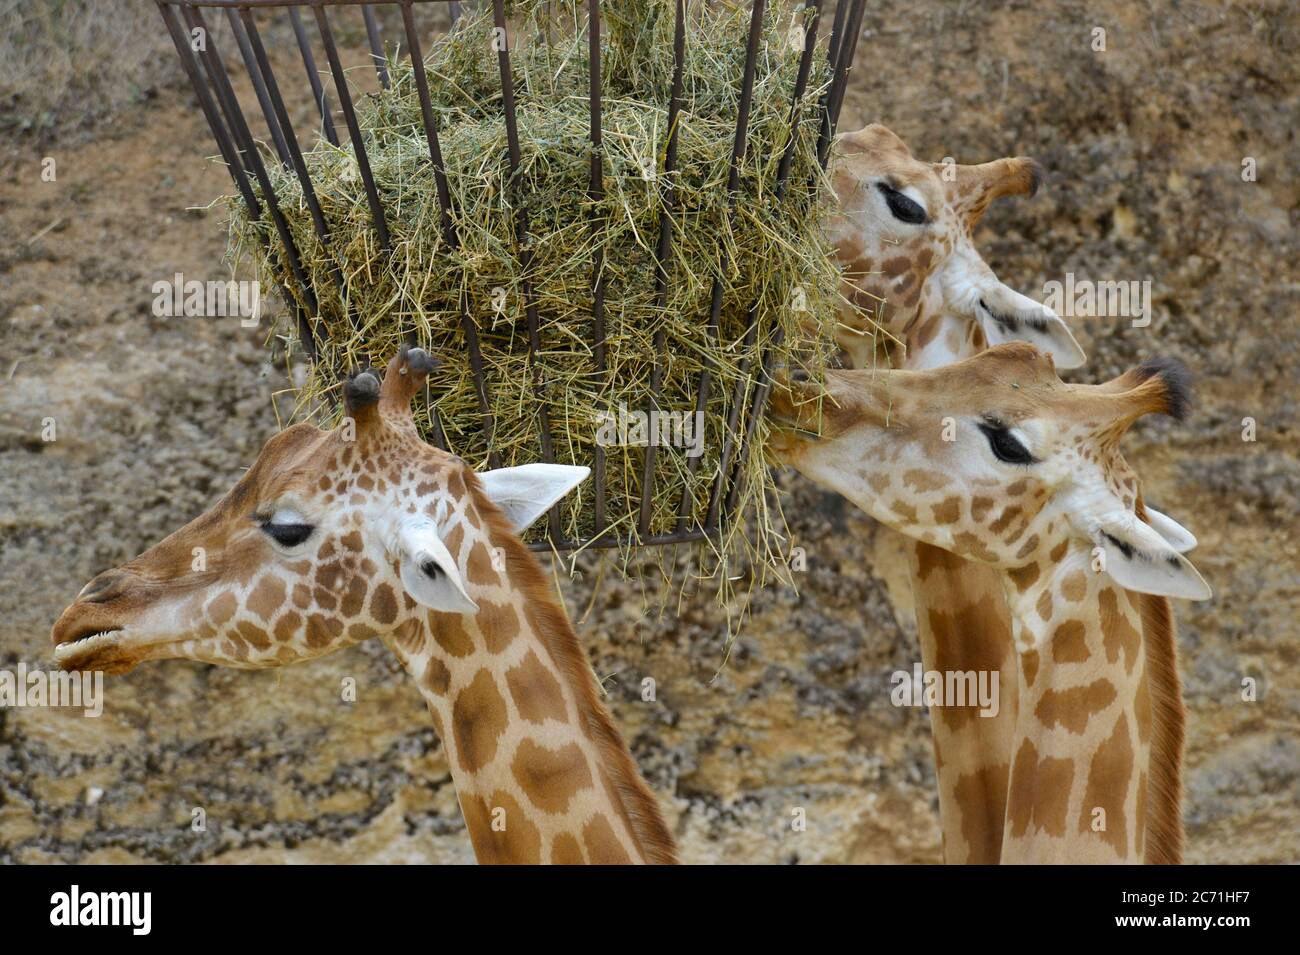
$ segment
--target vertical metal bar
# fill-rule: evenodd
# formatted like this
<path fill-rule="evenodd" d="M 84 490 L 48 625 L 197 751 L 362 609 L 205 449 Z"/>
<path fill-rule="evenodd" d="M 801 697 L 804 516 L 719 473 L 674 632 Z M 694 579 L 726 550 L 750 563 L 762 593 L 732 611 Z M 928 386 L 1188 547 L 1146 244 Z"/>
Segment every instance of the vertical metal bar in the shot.
<path fill-rule="evenodd" d="M 229 81 L 212 33 L 198 7 L 185 7 L 185 16 L 192 29 L 201 29 L 206 37 L 205 47 L 200 58 L 203 63 L 244 156 L 245 163 L 250 164 L 262 190 L 263 196 L 284 249 L 287 262 L 312 315 L 319 315 L 319 308 L 314 293 L 302 269 L 299 255 L 286 221 L 281 212 L 274 190 Z M 309 352 L 314 355 L 316 351 L 314 335 L 307 326 L 308 338 L 304 339 Z"/>
<path fill-rule="evenodd" d="M 740 169 L 746 146 L 758 51 L 761 39 L 765 0 L 754 0 L 749 32 L 731 169 L 728 181 L 729 202 L 734 206 L 736 191 L 739 185 Z M 723 443 L 720 455 L 720 469 L 715 484 L 705 525 L 713 525 L 718 517 L 719 489 L 726 471 L 733 444 L 733 427 L 729 424 L 723 435 Z M 721 305 L 721 275 L 715 278 L 713 301 L 711 305 L 710 328 L 716 335 Z M 696 407 L 703 408 L 707 403 L 711 383 L 707 366 L 701 374 L 700 395 Z"/>
<path fill-rule="evenodd" d="M 290 159 L 283 133 L 277 121 L 274 111 L 269 102 L 267 90 L 261 72 L 256 65 L 246 34 L 234 8 L 226 7 L 225 12 L 247 71 L 253 84 L 256 95 L 278 156 L 282 164 L 289 165 Z"/>
<path fill-rule="evenodd" d="M 299 144 L 250 8 L 239 9 L 239 23 L 255 65 L 260 72 L 265 83 L 266 101 L 274 112 L 274 118 L 284 133 L 289 162 L 294 169 L 303 190 L 303 197 L 311 215 L 316 233 L 326 253 L 330 255 L 330 270 L 340 294 L 340 299 L 355 329 L 359 327 L 359 319 L 353 311 L 345 277 L 330 247 L 331 231 L 319 202 Z"/>
<path fill-rule="evenodd" d="M 174 11 L 168 4 L 160 3 L 159 9 L 196 96 L 232 178 L 241 194 L 253 220 L 261 219 L 261 205 L 253 192 L 244 167 L 201 72 L 186 34 L 177 19 Z M 315 360 L 317 351 L 315 340 L 308 318 L 296 296 L 277 281 L 285 302 L 293 311 L 303 346 L 310 359 Z M 258 240 L 266 250 L 273 269 L 278 267 L 278 255 L 259 232 Z"/>
<path fill-rule="evenodd" d="M 799 124 L 799 105 L 805 91 L 815 50 L 821 0 L 808 0 L 804 9 L 813 11 L 805 26 L 805 41 L 792 99 L 790 137 L 777 171 L 776 196 L 778 202 L 784 195 L 790 167 L 796 147 Z M 746 433 L 737 451 L 736 476 L 730 480 L 730 491 L 726 499 L 726 509 L 729 514 L 734 512 L 741 486 L 741 476 L 746 454 L 750 452 L 757 421 L 754 413 L 760 413 L 770 387 L 769 357 L 780 341 L 779 328 L 760 365 L 760 375 L 746 423 Z M 740 408 L 747 390 L 744 380 L 752 363 L 749 353 L 756 337 L 758 305 L 756 301 L 747 314 L 747 331 L 744 348 L 745 356 L 740 364 L 741 381 L 735 394 L 728 421 L 728 434 L 738 425 Z M 724 469 L 719 476 L 725 481 L 727 477 Z"/>
<path fill-rule="evenodd" d="M 450 193 L 435 120 L 432 109 L 420 42 L 414 19 L 411 0 L 403 0 L 401 7 L 404 28 L 421 110 L 422 120 L 434 173 L 440 213 L 440 227 L 444 241 L 451 249 L 458 248 L 459 242 L 451 213 Z M 491 410 L 478 328 L 469 312 L 462 309 L 461 324 L 465 337 L 491 468 L 501 467 L 500 453 L 492 445 L 495 429 L 495 419 Z"/>
<path fill-rule="evenodd" d="M 509 56 L 509 47 L 503 0 L 493 0 L 494 24 L 497 30 L 498 62 L 501 80 L 511 179 L 511 187 L 517 207 L 516 234 L 521 272 L 526 276 L 531 268 L 532 254 L 527 244 L 528 228 L 527 209 L 518 193 L 517 176 L 521 162 L 514 88 Z M 544 462 L 554 462 L 554 453 L 546 395 L 546 384 L 537 368 L 537 356 L 541 350 L 538 312 L 529 280 L 523 282 L 523 291 L 528 333 L 529 367 L 532 374 L 537 401 L 542 455 Z M 561 541 L 559 504 L 548 512 L 548 524 L 553 542 Z"/>
<path fill-rule="evenodd" d="M 830 130 L 833 138 L 838 121 L 849 78 L 852 71 L 857 44 L 861 34 L 861 26 L 865 10 L 865 0 L 856 0 L 855 5 L 850 17 L 851 31 L 844 37 L 847 48 L 843 57 L 843 69 L 842 76 L 835 94 L 830 114 Z"/>
<path fill-rule="evenodd" d="M 462 4 L 456 0 L 452 0 L 449 6 L 450 18 L 451 25 L 454 27 L 458 20 L 460 19 L 462 11 Z"/>
<path fill-rule="evenodd" d="M 676 170 L 681 101 L 683 94 L 683 83 L 685 40 L 685 0 L 677 0 L 674 33 L 674 70 L 668 112 L 668 141 L 665 154 L 664 175 L 670 184 L 665 190 L 659 221 L 660 228 L 655 260 L 655 294 L 656 308 L 662 310 L 666 303 L 668 282 L 667 263 L 672 241 L 672 213 L 675 202 L 675 190 L 671 185 L 671 174 Z M 652 441 L 645 447 L 637 533 L 642 538 L 648 535 L 655 480 L 656 445 Z M 651 410 L 657 410 L 662 381 L 662 356 L 666 346 L 665 332 L 662 327 L 655 334 L 654 342 L 655 362 L 652 368 L 650 391 Z"/>
<path fill-rule="evenodd" d="M 184 20 L 188 37 L 186 44 L 193 53 L 196 61 L 208 76 L 215 98 L 216 104 L 224 121 L 223 126 L 228 132 L 238 158 L 238 164 L 247 177 L 253 174 L 253 164 L 243 147 L 242 141 L 238 136 L 235 117 L 231 112 L 230 107 L 218 84 L 211 65 L 205 55 L 199 56 L 213 40 L 205 25 L 200 29 L 202 51 L 194 49 L 194 32 L 197 28 L 191 9 L 183 7 L 185 14 Z"/>
<path fill-rule="evenodd" d="M 604 300 L 605 284 L 603 253 L 599 240 L 608 225 L 599 209 L 604 198 L 603 174 L 602 93 L 600 50 L 600 23 L 599 0 L 588 0 L 589 22 L 589 89 L 591 150 L 588 198 L 592 208 L 591 233 L 593 244 L 592 289 L 592 319 L 594 360 L 598 390 L 603 394 L 607 376 Z M 594 453 L 594 534 L 601 534 L 606 526 L 605 449 L 597 443 Z"/>
<path fill-rule="evenodd" d="M 822 0 L 806 0 L 805 9 L 805 29 L 804 46 L 795 85 L 791 110 L 791 133 L 777 170 L 777 200 L 784 198 L 786 184 L 789 171 L 797 146 L 797 137 L 800 103 L 806 89 L 815 52 Z"/>
<path fill-rule="evenodd" d="M 411 0 L 402 0 L 400 8 L 419 101 L 421 109 L 422 120 L 434 173 L 440 213 L 440 228 L 446 240 L 454 245 L 455 234 L 451 216 L 451 205 L 449 188 L 435 120 L 433 113 L 418 33 L 415 26 Z"/>
<path fill-rule="evenodd" d="M 854 0 L 837 0 L 829 41 L 828 56 L 828 62 L 833 69 L 838 61 L 839 49 L 839 44 L 842 38 L 846 15 Z"/>
<path fill-rule="evenodd" d="M 798 104 L 807 85 L 816 45 L 816 24 L 822 12 L 822 0 L 807 0 L 806 6 L 815 10 L 814 16 L 806 25 L 800 68 L 794 84 L 793 104 L 790 108 L 790 144 L 787 148 L 787 156 L 782 157 L 776 177 L 777 199 L 784 195 L 785 179 L 789 171 L 789 157 L 793 155 L 793 137 L 797 127 Z M 740 162 L 744 154 L 744 127 L 737 125 L 737 140 L 740 152 L 733 151 L 731 176 L 728 180 L 729 199 L 735 208 L 736 189 L 740 184 Z M 717 338 L 719 317 L 722 312 L 723 286 L 721 277 L 715 279 L 710 304 L 710 331 Z M 731 416 L 723 436 L 723 448 L 720 462 L 719 479 L 724 476 L 736 423 L 737 405 L 733 400 Z M 707 407 L 712 381 L 710 366 L 706 364 L 699 377 L 699 394 L 695 404 L 695 413 L 702 414 Z M 677 534 L 685 531 L 692 504 L 688 480 L 677 511 Z M 757 309 L 751 307 L 748 318 L 749 329 L 745 339 L 745 351 L 751 346 Z M 716 487 L 705 524 L 710 527 L 720 514 L 715 506 L 718 495 Z M 693 457 L 686 462 L 686 473 L 693 475 L 699 466 L 699 457 Z M 742 96 L 741 111 L 747 127 L 750 106 Z M 741 376 L 749 373 L 748 358 L 741 365 Z M 750 21 L 750 43 L 754 42 L 754 22 Z M 753 91 L 753 79 L 749 80 L 749 96 Z M 746 59 L 746 70 L 751 62 Z"/>
<path fill-rule="evenodd" d="M 824 113 L 818 147 L 819 161 L 824 169 L 827 165 L 839 110 L 843 97 L 865 9 L 865 0 L 851 0 L 850 6 L 836 50 L 836 57 L 833 61 L 833 72 L 831 85 L 823 101 Z"/>
<path fill-rule="evenodd" d="M 160 2 L 159 9 L 197 98 L 202 112 L 207 120 L 232 179 L 248 207 L 251 218 L 256 220 L 261 218 L 261 205 L 251 188 L 246 171 L 227 127 L 224 123 L 200 72 L 188 39 L 176 16 L 175 12 L 168 3 Z"/>
<path fill-rule="evenodd" d="M 314 6 L 313 9 L 340 102 L 365 188 L 372 217 L 382 248 L 385 252 L 391 252 L 391 240 L 384 213 L 382 208 L 348 87 L 347 78 L 338 56 L 333 37 L 323 6 Z"/>
<path fill-rule="evenodd" d="M 363 7 L 363 17 L 372 57 L 380 84 L 385 89 L 389 89 L 391 85 L 389 76 L 386 66 L 386 60 L 380 36 L 378 23 L 372 5 L 366 3 Z"/>
<path fill-rule="evenodd" d="M 298 8 L 291 6 L 289 10 L 290 19 L 304 65 L 312 90 L 314 99 L 319 111 L 325 136 L 332 145 L 338 146 L 338 139 L 326 97 L 315 62 L 313 53 Z"/>
<path fill-rule="evenodd" d="M 254 194 L 245 169 L 201 72 L 193 51 L 173 9 L 165 3 L 159 3 L 159 9 L 197 99 L 230 174 L 248 209 L 252 221 L 260 220 L 262 213 L 261 204 Z M 281 292 L 286 303 L 294 312 L 301 340 L 310 358 L 314 359 L 316 354 L 315 343 L 306 315 L 296 297 L 280 284 Z M 278 258 L 270 245 L 261 234 L 257 232 L 257 239 L 266 251 L 273 268 L 278 267 Z"/>

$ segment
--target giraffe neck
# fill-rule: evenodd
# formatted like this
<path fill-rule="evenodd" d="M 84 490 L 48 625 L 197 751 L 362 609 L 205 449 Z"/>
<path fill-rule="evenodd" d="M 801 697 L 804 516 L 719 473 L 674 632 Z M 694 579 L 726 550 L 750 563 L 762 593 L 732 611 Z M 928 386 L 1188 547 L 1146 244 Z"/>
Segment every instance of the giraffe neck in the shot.
<path fill-rule="evenodd" d="M 654 800 L 599 698 L 595 679 L 565 613 L 552 594 L 547 578 L 533 556 L 490 515 L 485 528 L 465 520 L 447 536 L 447 547 L 465 569 L 469 594 L 479 606 L 478 614 L 461 616 L 432 613 L 413 619 L 389 641 L 424 696 L 445 750 L 470 838 L 480 863 L 643 863 L 675 861 L 673 843 Z"/>
<path fill-rule="evenodd" d="M 1143 635 L 1140 596 L 1122 589 L 1107 575 L 1092 571 L 1089 551 L 1077 547 L 1058 560 L 1006 575 L 1006 589 L 1020 667 L 1018 715 L 1003 841 L 1003 862 L 1137 863 L 1144 860 L 1152 770 L 1152 708 Z"/>
<path fill-rule="evenodd" d="M 932 707 L 930 715 L 945 862 L 959 864 L 996 864 L 1000 859 L 1008 780 L 1016 728 L 1018 668 L 1012 637 L 1010 615 L 998 570 L 967 560 L 932 545 L 908 540 L 912 584 L 923 667 L 928 672 L 998 672 L 998 707 L 996 713 L 982 712 L 980 705 Z"/>

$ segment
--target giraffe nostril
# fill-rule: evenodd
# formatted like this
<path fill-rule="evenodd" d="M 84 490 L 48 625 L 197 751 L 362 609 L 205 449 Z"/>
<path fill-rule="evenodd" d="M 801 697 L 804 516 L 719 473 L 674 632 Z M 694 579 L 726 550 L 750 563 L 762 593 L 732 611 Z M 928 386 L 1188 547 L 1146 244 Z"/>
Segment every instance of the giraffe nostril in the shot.
<path fill-rule="evenodd" d="M 127 576 L 119 571 L 108 571 L 95 577 L 86 585 L 78 596 L 78 599 L 90 602 L 107 602 L 117 595 L 121 589 L 121 585 Z"/>

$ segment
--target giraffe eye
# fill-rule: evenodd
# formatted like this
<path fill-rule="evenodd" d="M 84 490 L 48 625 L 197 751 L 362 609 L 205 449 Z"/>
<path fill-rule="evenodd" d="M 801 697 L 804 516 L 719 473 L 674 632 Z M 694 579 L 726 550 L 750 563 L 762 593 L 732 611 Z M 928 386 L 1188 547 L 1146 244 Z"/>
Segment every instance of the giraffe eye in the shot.
<path fill-rule="evenodd" d="M 883 182 L 877 182 L 877 187 L 883 196 L 893 216 L 900 221 L 910 224 L 924 224 L 927 220 L 926 210 L 919 204 L 901 192 Z"/>
<path fill-rule="evenodd" d="M 299 523 L 276 523 L 268 520 L 261 523 L 261 529 L 278 544 L 285 547 L 293 547 L 303 543 L 310 537 L 314 530 L 314 525 Z"/>
<path fill-rule="evenodd" d="M 1003 462 L 1019 465 L 1029 465 L 1037 463 L 1035 459 L 1019 440 L 1014 436 L 1006 426 L 997 422 L 981 421 L 979 427 L 986 437 L 994 456 Z"/>

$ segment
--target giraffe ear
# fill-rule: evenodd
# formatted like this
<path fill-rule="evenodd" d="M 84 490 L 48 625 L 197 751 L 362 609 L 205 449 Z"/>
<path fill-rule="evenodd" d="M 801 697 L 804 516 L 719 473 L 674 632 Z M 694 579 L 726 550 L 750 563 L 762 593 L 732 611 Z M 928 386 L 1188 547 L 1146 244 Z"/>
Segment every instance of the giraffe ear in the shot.
<path fill-rule="evenodd" d="M 1011 341 L 1026 341 L 1051 354 L 1057 369 L 1069 369 L 1079 367 L 1086 361 L 1086 355 L 1063 320 L 1051 309 L 1031 299 L 1000 282 L 996 282 L 987 288 L 981 290 L 976 312 L 979 323 L 991 347 Z"/>
<path fill-rule="evenodd" d="M 1187 529 L 1172 518 L 1146 504 L 1145 509 L 1148 524 L 1161 535 L 1174 550 L 1181 554 L 1189 552 L 1197 546 L 1197 538 Z"/>
<path fill-rule="evenodd" d="M 400 524 L 397 534 L 397 551 L 399 558 L 401 580 L 408 595 L 419 604 L 439 612 L 464 614 L 477 612 L 479 606 L 468 594 L 457 563 L 441 539 L 436 525 L 430 520 L 407 520 Z"/>
<path fill-rule="evenodd" d="M 520 533 L 591 474 L 588 467 L 540 463 L 480 472 L 477 476 L 487 497 L 502 510 L 516 533 Z"/>
<path fill-rule="evenodd" d="M 1209 599 L 1212 595 L 1210 587 L 1189 561 L 1176 550 L 1156 531 L 1126 512 L 1124 519 L 1104 522 L 1097 528 L 1098 544 L 1104 552 L 1106 571 L 1124 588 L 1137 592 L 1161 596 L 1201 600 Z"/>

